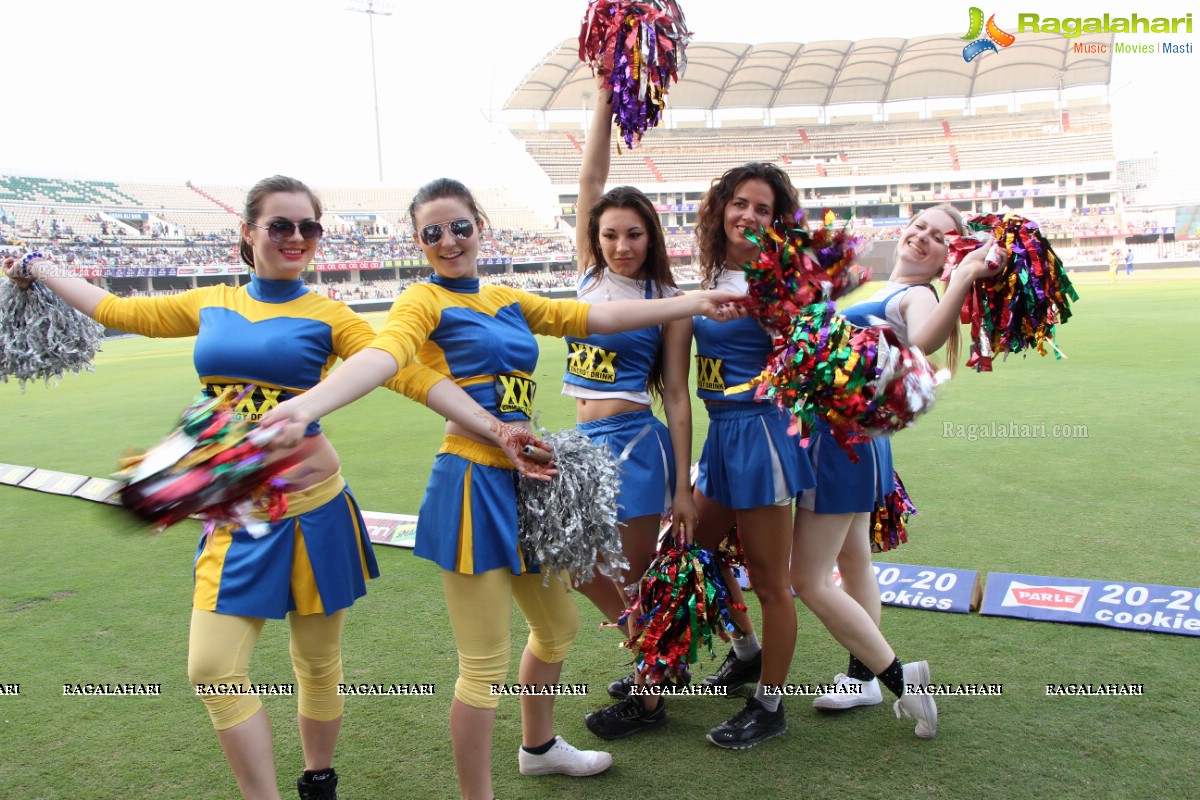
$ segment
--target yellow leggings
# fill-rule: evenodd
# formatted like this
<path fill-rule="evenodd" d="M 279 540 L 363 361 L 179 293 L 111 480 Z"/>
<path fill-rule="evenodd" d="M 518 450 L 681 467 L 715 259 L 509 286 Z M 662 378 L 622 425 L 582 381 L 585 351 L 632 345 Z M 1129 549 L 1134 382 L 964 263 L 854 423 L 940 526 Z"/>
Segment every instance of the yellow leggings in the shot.
<path fill-rule="evenodd" d="M 497 708 L 500 696 L 491 694 L 491 685 L 504 683 L 508 673 L 510 656 L 512 603 L 515 599 L 530 629 L 527 645 L 532 654 L 546 663 L 558 663 L 564 659 L 578 631 L 579 625 L 578 611 L 571 593 L 554 577 L 547 587 L 543 585 L 544 575 L 533 573 L 514 575 L 505 567 L 472 575 L 441 570 L 447 607 L 459 655 L 459 676 L 455 685 L 455 697 L 467 705 L 478 708 Z"/>
<path fill-rule="evenodd" d="M 344 608 L 331 615 L 289 613 L 290 653 L 297 684 L 299 714 L 314 720 L 325 721 L 337 719 L 343 713 L 344 699 L 337 691 L 342 680 L 341 637 L 345 613 Z M 189 680 L 194 685 L 249 688 L 248 671 L 253 650 L 265 623 L 264 619 L 223 614 L 201 609 L 193 609 L 190 629 L 188 667 Z M 261 703 L 256 693 L 239 694 L 208 694 L 201 695 L 216 730 L 225 730 L 249 719 L 260 709 Z"/>

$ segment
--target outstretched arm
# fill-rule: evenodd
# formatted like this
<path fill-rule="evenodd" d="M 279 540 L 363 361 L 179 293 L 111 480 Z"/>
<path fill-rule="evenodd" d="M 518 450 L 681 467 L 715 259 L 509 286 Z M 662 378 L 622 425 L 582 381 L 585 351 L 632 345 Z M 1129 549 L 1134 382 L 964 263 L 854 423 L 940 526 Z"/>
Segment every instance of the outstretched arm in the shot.
<path fill-rule="evenodd" d="M 722 290 L 708 290 L 686 293 L 667 298 L 647 300 L 618 300 L 590 306 L 587 319 L 589 333 L 607 334 L 635 330 L 700 315 L 722 322 L 746 316 L 746 311 L 738 302 L 747 298 L 744 294 Z"/>
<path fill-rule="evenodd" d="M 273 446 L 284 448 L 297 446 L 302 440 L 306 429 L 311 422 L 364 396 L 393 376 L 399 368 L 395 359 L 389 352 L 369 347 L 353 355 L 314 387 L 299 395 L 280 404 L 266 414 L 260 422 L 260 426 L 284 426 L 272 442 Z"/>
<path fill-rule="evenodd" d="M 69 270 L 45 258 L 30 258 L 18 260 L 13 258 L 5 258 L 3 264 L 3 272 L 24 288 L 28 288 L 34 280 L 38 280 L 58 295 L 73 308 L 90 317 L 94 317 L 96 309 L 109 292 L 71 274 Z"/>

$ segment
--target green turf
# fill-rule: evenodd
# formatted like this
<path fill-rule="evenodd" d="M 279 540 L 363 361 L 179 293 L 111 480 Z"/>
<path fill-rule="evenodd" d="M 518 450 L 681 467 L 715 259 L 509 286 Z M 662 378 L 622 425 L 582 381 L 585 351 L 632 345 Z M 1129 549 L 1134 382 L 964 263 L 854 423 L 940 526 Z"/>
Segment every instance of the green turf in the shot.
<path fill-rule="evenodd" d="M 883 628 L 902 659 L 929 659 L 936 682 L 1004 683 L 1003 697 L 942 698 L 938 739 L 922 742 L 884 706 L 822 717 L 800 699 L 788 701 L 790 733 L 746 753 L 720 752 L 702 735 L 741 706 L 735 698 L 675 699 L 664 731 L 607 745 L 616 760 L 611 772 L 593 779 L 521 778 L 515 768 L 520 723 L 515 701 L 501 703 L 494 742 L 495 789 L 500 797 L 851 797 L 1193 797 L 1194 743 L 1200 717 L 1195 638 L 886 608 Z M 1200 282 L 1083 283 L 1076 316 L 1060 331 L 1066 362 L 1032 357 L 998 365 L 990 376 L 963 371 L 919 425 L 895 438 L 896 462 L 921 513 L 910 524 L 911 542 L 886 560 L 977 569 L 1198 586 L 1200 513 L 1194 485 L 1200 462 L 1192 426 L 1199 379 L 1193 351 L 1199 333 Z M 186 654 L 194 523 L 154 537 L 110 507 L 0 486 L 0 684 L 20 683 L 20 696 L 0 695 L 0 798 L 230 798 L 237 792 L 200 703 L 186 682 Z M 345 640 L 346 677 L 355 682 L 434 682 L 433 698 L 350 698 L 337 758 L 344 800 L 457 796 L 446 719 L 455 673 L 455 655 L 435 570 L 405 550 L 377 549 L 383 575 L 349 617 Z M 188 341 L 109 341 L 92 374 L 69 376 L 54 388 L 0 386 L 0 461 L 94 475 L 107 475 L 124 448 L 149 446 L 168 429 L 194 389 Z M 365 509 L 415 513 L 441 430 L 433 414 L 381 390 L 324 422 Z M 597 747 L 581 717 L 608 702 L 602 686 L 625 671 L 614 631 L 597 631 L 600 615 L 582 601 L 583 630 L 565 666 L 563 682 L 588 682 L 591 696 L 558 701 L 558 730 L 578 746 Z M 803 607 L 791 681 L 819 682 L 844 669 L 844 654 Z M 265 698 L 274 723 L 279 774 L 285 798 L 302 765 L 291 697 Z M 544 341 L 538 405 L 547 428 L 569 425 L 573 409 L 557 388 L 565 346 Z M 1010 422 L 1087 427 L 1072 438 L 974 439 L 943 436 L 946 427 Z M 271 623 L 256 650 L 251 676 L 255 682 L 291 682 L 284 623 Z M 1145 697 L 1044 697 L 1046 682 L 1135 682 L 1145 684 Z M 161 682 L 162 697 L 63 697 L 62 683 Z M 514 641 L 523 641 L 521 618 L 514 614 Z"/>

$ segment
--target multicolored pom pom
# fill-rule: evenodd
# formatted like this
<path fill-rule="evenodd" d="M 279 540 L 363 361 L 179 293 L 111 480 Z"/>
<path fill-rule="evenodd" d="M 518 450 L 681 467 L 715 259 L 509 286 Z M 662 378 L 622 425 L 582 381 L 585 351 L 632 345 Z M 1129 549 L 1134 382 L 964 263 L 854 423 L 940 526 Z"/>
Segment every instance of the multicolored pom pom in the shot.
<path fill-rule="evenodd" d="M 256 515 L 275 521 L 286 515 L 285 483 L 276 477 L 304 459 L 304 448 L 271 462 L 264 447 L 270 437 L 269 432 L 252 428 L 235 414 L 236 405 L 255 387 L 247 386 L 240 395 L 229 388 L 215 398 L 202 394 L 183 412 L 176 428 L 146 453 L 122 459 L 121 470 L 113 476 L 124 484 L 119 494 L 123 506 L 160 531 L 195 514 L 204 520 L 208 534 L 220 525 L 235 524 L 246 529 L 252 536 L 263 536 L 269 529 Z"/>
<path fill-rule="evenodd" d="M 659 124 L 670 80 L 678 81 L 686 66 L 685 50 L 691 34 L 687 29 L 683 14 L 676 0 L 591 0 L 584 17 L 579 37 L 579 57 L 596 72 L 606 75 L 612 91 L 612 112 L 627 145 L 632 149 L 645 131 Z"/>
<path fill-rule="evenodd" d="M 894 473 L 894 488 L 872 512 L 871 521 L 871 548 L 873 553 L 887 552 L 908 541 L 906 524 L 909 518 L 918 513 L 905 488 L 898 473 Z"/>
<path fill-rule="evenodd" d="M 656 557 L 639 583 L 635 599 L 619 622 L 624 625 L 632 615 L 638 631 L 623 645 L 633 651 L 635 668 L 649 686 L 681 679 L 689 664 L 697 662 L 703 647 L 714 657 L 713 636 L 729 642 L 731 634 L 740 632 L 730 615 L 731 609 L 745 610 L 745 604 L 732 602 L 721 570 L 722 562 L 719 557 L 695 544 L 684 547 L 674 542 Z"/>
<path fill-rule="evenodd" d="M 971 325 L 971 352 L 967 365 L 981 372 L 991 372 L 994 354 L 1006 359 L 1010 353 L 1024 353 L 1032 348 L 1044 357 L 1052 349 L 1057 360 L 1065 357 L 1054 341 L 1056 325 L 1067 322 L 1072 314 L 1069 302 L 1078 298 L 1063 264 L 1035 222 L 1014 213 L 978 215 L 968 219 L 965 224 L 976 236 L 956 237 L 951 242 L 949 262 L 956 265 L 971 251 L 995 241 L 1004 245 L 1010 254 L 999 273 L 992 278 L 976 281 L 966 299 L 961 314 L 961 321 Z"/>
<path fill-rule="evenodd" d="M 804 308 L 825 299 L 834 300 L 848 293 L 870 278 L 869 271 L 855 262 L 867 251 L 869 243 L 851 233 L 848 224 L 839 229 L 834 228 L 832 212 L 826 212 L 826 221 L 810 234 L 800 209 L 790 223 L 782 219 L 756 233 L 746 232 L 746 238 L 759 246 L 760 252 L 758 260 L 743 266 L 751 299 L 746 305 L 747 311 L 767 328 L 776 331 L 783 331 Z"/>
<path fill-rule="evenodd" d="M 592 580 L 595 570 L 619 581 L 623 570 L 629 565 L 623 554 L 617 521 L 618 497 L 620 486 L 620 460 L 606 446 L 593 443 L 575 429 L 542 435 L 543 440 L 551 445 L 558 474 L 550 481 L 521 480 L 518 489 L 519 544 L 527 559 L 540 565 L 548 584 L 551 574 L 560 577 L 563 572 L 574 586 Z"/>

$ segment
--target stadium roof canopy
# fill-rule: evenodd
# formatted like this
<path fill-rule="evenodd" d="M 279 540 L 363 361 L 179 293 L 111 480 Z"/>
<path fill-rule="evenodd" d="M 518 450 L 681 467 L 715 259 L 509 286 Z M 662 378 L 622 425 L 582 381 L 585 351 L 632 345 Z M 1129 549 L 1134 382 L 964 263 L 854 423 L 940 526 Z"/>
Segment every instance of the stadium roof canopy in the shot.
<path fill-rule="evenodd" d="M 670 108 L 714 110 L 751 107 L 824 106 L 848 103 L 881 103 L 939 97 L 972 97 L 1000 93 L 1056 89 L 1109 84 L 1111 72 L 1112 34 L 1095 34 L 1069 38 L 1056 34 L 1022 33 L 1011 46 L 966 62 L 963 57 L 964 41 L 951 35 L 911 38 L 883 38 L 858 41 L 787 42 L 755 45 L 693 41 L 687 49 L 687 68 L 678 85 L 671 88 L 668 103 Z M 576 110 L 586 105 L 584 94 L 593 95 L 596 84 L 588 66 L 579 60 L 577 39 L 565 40 L 527 75 L 505 103 L 505 110 L 531 109 L 543 111 Z M 1105 53 L 1089 54 L 1074 51 L 1075 44 L 1106 43 Z"/>

